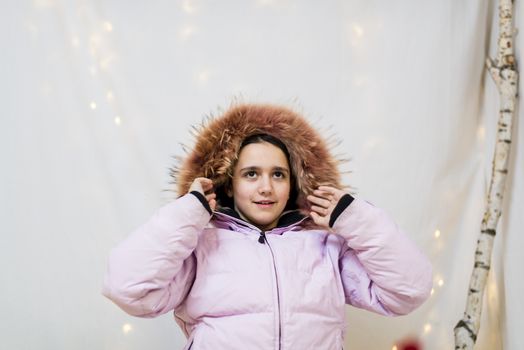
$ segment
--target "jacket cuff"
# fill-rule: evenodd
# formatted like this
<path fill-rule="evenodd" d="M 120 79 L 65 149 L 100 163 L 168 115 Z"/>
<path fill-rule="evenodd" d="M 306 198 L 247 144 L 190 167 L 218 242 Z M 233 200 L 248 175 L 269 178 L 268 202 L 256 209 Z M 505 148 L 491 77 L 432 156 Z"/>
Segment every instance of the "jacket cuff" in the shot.
<path fill-rule="evenodd" d="M 197 198 L 208 212 L 211 216 L 213 212 L 207 200 L 203 194 L 197 191 L 191 191 L 190 193 L 197 197 Z"/>
<path fill-rule="evenodd" d="M 329 227 L 332 228 L 335 222 L 341 213 L 353 202 L 354 198 L 349 194 L 345 194 L 339 201 L 331 214 L 329 222 Z"/>

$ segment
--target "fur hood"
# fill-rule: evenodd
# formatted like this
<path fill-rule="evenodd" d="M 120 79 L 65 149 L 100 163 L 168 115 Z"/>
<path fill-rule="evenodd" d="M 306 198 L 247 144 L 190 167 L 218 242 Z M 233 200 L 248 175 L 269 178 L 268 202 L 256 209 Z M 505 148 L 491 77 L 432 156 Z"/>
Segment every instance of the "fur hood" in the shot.
<path fill-rule="evenodd" d="M 341 188 L 340 179 L 340 173 L 338 167 L 341 161 L 333 157 L 326 142 L 312 126 L 298 113 L 288 108 L 276 105 L 256 104 L 236 104 L 217 117 L 211 117 L 198 127 L 195 127 L 195 145 L 185 158 L 178 158 L 178 164 L 171 169 L 171 174 L 180 196 L 187 192 L 193 180 L 197 177 L 207 177 L 213 181 L 219 207 L 225 204 L 225 188 L 230 185 L 234 167 L 238 159 L 239 148 L 243 140 L 250 135 L 265 133 L 280 139 L 286 146 L 290 155 L 290 167 L 295 180 L 296 201 L 290 206 L 308 212 L 309 206 L 305 197 L 320 185 L 328 185 Z"/>

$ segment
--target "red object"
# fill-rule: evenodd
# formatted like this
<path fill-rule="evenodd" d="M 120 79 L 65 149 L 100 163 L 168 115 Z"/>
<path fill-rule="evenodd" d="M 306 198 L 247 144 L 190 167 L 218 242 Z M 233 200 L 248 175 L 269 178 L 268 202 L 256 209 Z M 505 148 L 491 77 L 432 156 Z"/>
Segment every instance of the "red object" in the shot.
<path fill-rule="evenodd" d="M 422 350 L 422 346 L 418 339 L 412 338 L 408 339 L 406 339 L 400 342 L 399 342 L 397 346 L 398 350 Z"/>

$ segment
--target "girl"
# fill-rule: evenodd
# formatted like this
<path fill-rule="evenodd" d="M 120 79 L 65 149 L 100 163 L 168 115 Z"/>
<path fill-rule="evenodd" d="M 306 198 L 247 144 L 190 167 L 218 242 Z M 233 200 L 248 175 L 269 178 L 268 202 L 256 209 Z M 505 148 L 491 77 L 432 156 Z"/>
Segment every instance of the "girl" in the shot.
<path fill-rule="evenodd" d="M 325 143 L 315 130 L 300 116 L 287 108 L 265 105 L 237 105 L 202 127 L 193 150 L 180 167 L 172 171 L 181 197 L 159 209 L 153 217 L 111 252 L 103 293 L 129 314 L 142 317 L 153 317 L 171 311 L 188 339 L 184 349 L 198 350 L 243 349 L 277 350 L 332 349 L 340 350 L 343 346 L 345 329 L 345 304 L 391 316 L 407 314 L 416 308 L 428 297 L 431 287 L 431 266 L 427 259 L 389 217 L 384 211 L 341 190 L 338 162 L 331 156 Z"/>

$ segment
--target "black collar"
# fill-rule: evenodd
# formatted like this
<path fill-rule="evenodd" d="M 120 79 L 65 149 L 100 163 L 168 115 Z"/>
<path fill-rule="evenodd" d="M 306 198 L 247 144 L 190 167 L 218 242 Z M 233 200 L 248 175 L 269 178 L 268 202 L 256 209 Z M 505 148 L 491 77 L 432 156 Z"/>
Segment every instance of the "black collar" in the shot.
<path fill-rule="evenodd" d="M 275 228 L 289 226 L 295 223 L 300 221 L 305 218 L 305 215 L 301 214 L 299 210 L 291 210 L 283 213 L 280 217 Z M 227 207 L 220 207 L 217 211 L 224 214 L 234 217 L 245 222 L 245 219 L 241 218 L 237 211 L 231 208 Z"/>

